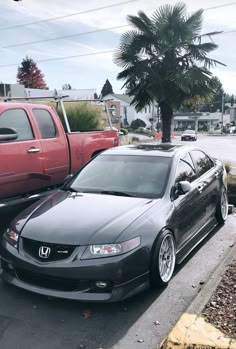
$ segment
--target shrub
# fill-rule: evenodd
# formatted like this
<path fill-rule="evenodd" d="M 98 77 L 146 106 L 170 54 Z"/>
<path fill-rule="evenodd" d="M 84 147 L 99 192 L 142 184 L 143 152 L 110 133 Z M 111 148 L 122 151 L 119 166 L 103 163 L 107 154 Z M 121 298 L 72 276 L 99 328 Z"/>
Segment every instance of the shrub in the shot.
<path fill-rule="evenodd" d="M 134 130 L 136 130 L 140 127 L 145 127 L 146 125 L 146 124 L 143 120 L 139 119 L 135 119 L 137 120 L 133 120 L 131 123 L 130 128 Z"/>
<path fill-rule="evenodd" d="M 120 131 L 123 132 L 124 135 L 128 135 L 128 129 L 122 128 L 121 127 Z"/>
<path fill-rule="evenodd" d="M 102 110 L 102 109 L 97 106 L 87 103 L 75 102 L 70 103 L 64 103 L 65 108 L 69 123 L 71 131 L 88 131 L 93 130 L 104 129 L 106 122 L 105 123 L 106 116 Z M 63 115 L 60 107 L 59 106 L 58 113 L 64 125 Z"/>
<path fill-rule="evenodd" d="M 228 162 L 227 161 L 224 165 L 226 170 L 226 173 L 229 174 L 230 174 L 230 173 L 232 169 L 232 167 L 230 163 Z"/>

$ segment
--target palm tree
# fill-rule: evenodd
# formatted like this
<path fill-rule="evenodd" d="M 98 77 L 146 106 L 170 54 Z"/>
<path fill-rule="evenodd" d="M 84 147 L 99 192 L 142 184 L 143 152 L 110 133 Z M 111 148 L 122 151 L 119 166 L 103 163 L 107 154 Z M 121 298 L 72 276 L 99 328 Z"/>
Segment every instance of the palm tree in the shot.
<path fill-rule="evenodd" d="M 120 44 L 114 55 L 114 60 L 117 65 L 123 69 L 118 75 L 118 79 L 125 81 L 123 86 L 133 98 L 132 103 L 138 112 L 146 106 L 155 102 L 159 103 L 161 112 L 162 128 L 162 142 L 171 142 L 171 123 L 174 109 L 178 109 L 185 100 L 190 100 L 197 97 L 203 99 L 214 93 L 214 85 L 212 81 L 212 75 L 209 69 L 216 64 L 223 64 L 215 60 L 208 58 L 207 54 L 218 47 L 214 42 L 205 42 L 206 37 L 207 38 L 220 32 L 214 32 L 202 35 L 200 33 L 202 28 L 203 10 L 199 10 L 190 15 L 187 14 L 187 8 L 185 4 L 177 3 L 175 6 L 165 5 L 156 10 L 150 18 L 144 12 L 140 11 L 137 16 L 128 16 L 128 20 L 134 28 L 121 36 Z"/>

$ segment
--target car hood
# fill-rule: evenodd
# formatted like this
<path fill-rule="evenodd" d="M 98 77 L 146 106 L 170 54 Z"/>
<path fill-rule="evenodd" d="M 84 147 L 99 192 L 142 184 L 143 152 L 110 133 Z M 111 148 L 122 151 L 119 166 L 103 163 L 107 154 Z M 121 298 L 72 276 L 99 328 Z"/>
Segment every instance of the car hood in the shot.
<path fill-rule="evenodd" d="M 44 242 L 53 243 L 79 245 L 85 245 L 93 243 L 113 243 L 125 229 L 158 201 L 142 198 L 126 197 L 86 193 L 73 193 L 60 191 L 49 198 L 37 207 L 34 204 L 31 211 L 27 208 L 27 218 L 24 213 L 15 220 L 15 226 L 23 226 L 21 233 L 22 237 L 28 238 Z M 21 218 L 24 223 L 22 225 Z"/>

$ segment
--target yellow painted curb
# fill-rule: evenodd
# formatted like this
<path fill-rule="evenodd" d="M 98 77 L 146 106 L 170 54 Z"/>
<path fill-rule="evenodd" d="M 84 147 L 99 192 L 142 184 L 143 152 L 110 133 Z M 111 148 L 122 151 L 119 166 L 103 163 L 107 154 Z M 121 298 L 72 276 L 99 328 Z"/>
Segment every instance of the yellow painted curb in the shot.
<path fill-rule="evenodd" d="M 181 317 L 170 333 L 167 337 L 162 343 L 160 347 L 162 349 L 236 349 L 236 341 L 226 337 L 222 332 L 217 329 L 212 325 L 206 322 L 203 317 L 191 314 L 184 313 Z"/>

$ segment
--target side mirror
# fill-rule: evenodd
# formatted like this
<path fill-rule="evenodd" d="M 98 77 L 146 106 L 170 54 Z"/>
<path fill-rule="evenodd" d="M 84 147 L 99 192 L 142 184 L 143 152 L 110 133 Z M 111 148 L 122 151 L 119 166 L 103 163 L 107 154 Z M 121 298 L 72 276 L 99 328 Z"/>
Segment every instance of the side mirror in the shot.
<path fill-rule="evenodd" d="M 178 184 L 178 193 L 179 195 L 183 195 L 190 191 L 191 191 L 192 187 L 190 182 L 186 181 L 180 181 Z"/>
<path fill-rule="evenodd" d="M 179 196 L 184 195 L 192 189 L 190 182 L 186 181 L 180 181 L 173 186 L 172 191 L 172 199 L 174 200 L 178 198 Z"/>
<path fill-rule="evenodd" d="M 18 138 L 18 134 L 16 130 L 12 128 L 0 128 L 0 142 L 10 141 L 15 140 Z"/>

